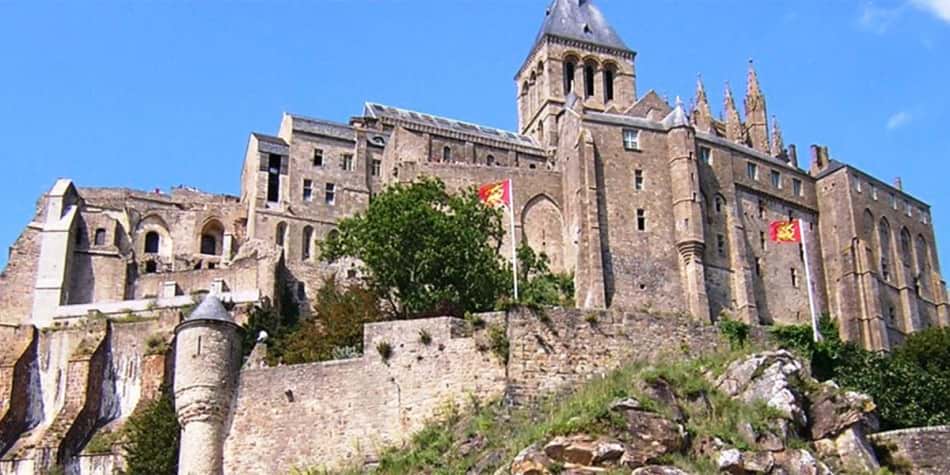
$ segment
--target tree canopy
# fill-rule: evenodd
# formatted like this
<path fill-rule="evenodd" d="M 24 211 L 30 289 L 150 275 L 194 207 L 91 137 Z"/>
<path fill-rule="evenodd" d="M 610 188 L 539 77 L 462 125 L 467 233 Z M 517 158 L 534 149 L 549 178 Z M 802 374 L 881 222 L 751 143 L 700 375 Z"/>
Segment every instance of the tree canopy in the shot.
<path fill-rule="evenodd" d="M 437 311 L 447 315 L 492 310 L 500 297 L 507 294 L 511 282 L 510 269 L 498 251 L 503 238 L 502 213 L 480 203 L 474 188 L 453 195 L 447 192 L 444 183 L 435 178 L 424 178 L 409 184 L 394 184 L 389 186 L 372 201 L 366 212 L 341 220 L 337 231 L 320 245 L 324 258 L 331 261 L 346 256 L 361 259 L 367 272 L 367 283 L 387 303 L 388 311 L 394 318 L 405 318 Z"/>

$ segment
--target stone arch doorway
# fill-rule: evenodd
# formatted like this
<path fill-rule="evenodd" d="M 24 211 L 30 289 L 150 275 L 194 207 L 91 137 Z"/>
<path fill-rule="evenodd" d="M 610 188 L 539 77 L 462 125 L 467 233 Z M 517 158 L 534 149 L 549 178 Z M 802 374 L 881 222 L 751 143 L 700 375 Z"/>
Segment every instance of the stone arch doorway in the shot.
<path fill-rule="evenodd" d="M 521 219 L 522 231 L 522 239 L 537 253 L 545 253 L 550 260 L 550 268 L 552 272 L 565 272 L 564 257 L 563 221 L 560 209 L 551 198 L 541 193 L 529 200 L 523 210 Z"/>

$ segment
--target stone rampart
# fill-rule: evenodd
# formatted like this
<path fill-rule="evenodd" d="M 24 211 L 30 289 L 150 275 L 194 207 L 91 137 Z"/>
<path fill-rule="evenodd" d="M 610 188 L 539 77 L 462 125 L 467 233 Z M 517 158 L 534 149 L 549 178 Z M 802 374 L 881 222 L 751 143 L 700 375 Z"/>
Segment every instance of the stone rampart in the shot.
<path fill-rule="evenodd" d="M 882 461 L 887 461 L 894 466 L 903 468 L 908 473 L 914 475 L 942 475 L 950 473 L 950 426 L 934 426 L 930 427 L 897 430 L 874 434 L 869 437 Z"/>
<path fill-rule="evenodd" d="M 505 386 L 505 369 L 500 359 L 485 347 L 483 330 L 469 332 L 462 320 L 448 318 L 376 323 L 365 326 L 364 356 L 354 359 L 242 371 L 225 447 L 225 472 L 247 474 L 288 473 L 293 467 L 332 466 L 348 460 L 372 459 L 381 448 L 404 440 L 451 405 L 464 405 L 472 396 L 482 400 L 502 397 Z M 380 350 L 386 344 L 391 350 L 391 356 L 385 360 Z M 424 342 L 423 333 L 432 340 Z"/>

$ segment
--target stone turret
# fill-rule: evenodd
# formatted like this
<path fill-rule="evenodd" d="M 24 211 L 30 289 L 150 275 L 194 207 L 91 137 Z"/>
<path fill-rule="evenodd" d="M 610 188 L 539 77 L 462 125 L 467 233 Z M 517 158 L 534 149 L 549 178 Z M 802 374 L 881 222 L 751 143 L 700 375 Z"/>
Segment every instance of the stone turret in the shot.
<path fill-rule="evenodd" d="M 195 310 L 176 327 L 174 395 L 177 415 L 181 428 L 181 446 L 179 458 L 179 475 L 222 475 L 223 445 L 226 433 L 225 424 L 229 414 L 241 358 L 241 329 L 232 319 L 220 300 L 213 296 L 207 296 Z"/>
<path fill-rule="evenodd" d="M 676 106 L 663 121 L 664 126 L 669 128 L 670 171 L 672 179 L 674 234 L 677 249 L 681 259 L 681 273 L 689 310 L 694 317 L 702 321 L 709 321 L 709 307 L 703 258 L 705 248 L 703 207 L 700 198 L 699 172 L 695 153 L 695 140 L 694 131 L 684 110 L 681 100 L 677 98 Z"/>
<path fill-rule="evenodd" d="M 747 132 L 749 143 L 753 149 L 765 153 L 769 153 L 769 139 L 765 97 L 761 89 L 754 66 L 750 59 L 747 80 L 747 90 L 744 102 L 746 119 Z"/>

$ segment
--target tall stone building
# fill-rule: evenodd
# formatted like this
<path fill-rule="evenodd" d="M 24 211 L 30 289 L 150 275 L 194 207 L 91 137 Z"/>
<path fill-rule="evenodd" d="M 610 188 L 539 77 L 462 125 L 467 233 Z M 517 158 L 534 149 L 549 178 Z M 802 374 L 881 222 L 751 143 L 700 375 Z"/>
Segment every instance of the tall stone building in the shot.
<path fill-rule="evenodd" d="M 0 318 L 4 323 L 49 326 L 95 311 L 141 306 L 143 301 L 177 298 L 204 291 L 227 292 L 246 303 L 273 296 L 285 285 L 304 308 L 324 277 L 334 272 L 344 279 L 360 278 L 358 262 L 322 262 L 317 246 L 342 218 L 366 209 L 374 196 L 388 184 L 434 175 L 456 189 L 511 177 L 517 190 L 514 237 L 549 255 L 555 270 L 574 273 L 578 307 L 654 310 L 688 314 L 704 322 L 726 315 L 754 324 L 808 323 L 810 314 L 804 259 L 809 256 L 817 307 L 840 320 L 842 336 L 870 348 L 886 349 L 914 330 L 948 323 L 947 296 L 939 271 L 929 206 L 902 190 L 831 158 L 826 147 L 812 146 L 807 169 L 801 169 L 795 146 L 785 146 L 776 120 L 769 124 L 765 95 L 750 62 L 742 115 L 727 85 L 720 119 L 715 117 L 701 80 L 689 111 L 679 100 L 671 104 L 652 91 L 638 94 L 635 51 L 617 34 L 591 0 L 555 0 L 546 12 L 542 27 L 515 77 L 518 131 L 507 131 L 377 103 L 366 103 L 361 113 L 344 124 L 285 113 L 275 135 L 251 133 L 244 158 L 239 197 L 211 195 L 183 187 L 168 193 L 79 187 L 63 179 L 38 201 L 35 217 L 11 248 L 8 266 L 0 278 Z M 809 238 L 807 252 L 798 245 L 772 243 L 767 233 L 771 221 L 800 219 Z"/>
<path fill-rule="evenodd" d="M 122 465 L 121 451 L 91 451 L 93 437 L 119 430 L 130 415 L 159 395 L 162 384 L 172 387 L 182 432 L 181 473 L 284 473 L 292 467 L 355 456 L 360 441 L 395 443 L 419 427 L 447 401 L 529 397 L 633 358 L 714 347 L 718 341 L 709 322 L 726 317 L 763 325 L 808 323 L 810 286 L 818 309 L 837 318 L 842 337 L 870 349 L 887 350 L 916 330 L 949 323 L 947 293 L 940 275 L 929 206 L 902 190 L 830 157 L 827 147 L 812 145 L 807 170 L 800 167 L 795 145 L 785 146 L 777 121 L 767 114 L 765 94 L 750 62 L 742 115 L 728 86 L 718 119 L 699 80 L 692 107 L 668 102 L 652 91 L 638 94 L 634 53 L 590 0 L 553 0 L 532 47 L 515 76 L 518 131 L 507 131 L 377 103 L 368 104 L 345 124 L 285 113 L 275 135 L 251 133 L 244 156 L 239 196 L 214 195 L 181 186 L 168 193 L 112 188 L 83 188 L 63 178 L 38 200 L 34 217 L 10 249 L 8 265 L 0 276 L 0 467 L 0 474 L 46 473 L 56 465 L 78 474 L 109 474 Z M 240 318 L 254 305 L 291 299 L 305 311 L 326 276 L 356 281 L 362 273 L 358 261 L 322 261 L 317 244 L 333 232 L 339 220 L 364 210 L 385 186 L 423 176 L 439 177 L 454 190 L 511 178 L 515 188 L 515 232 L 508 236 L 550 256 L 553 269 L 574 274 L 578 310 L 554 310 L 562 334 L 518 313 L 485 316 L 492 325 L 504 325 L 513 345 L 507 363 L 490 358 L 467 330 L 449 318 L 370 324 L 364 330 L 364 348 L 390 343 L 395 350 L 392 363 L 369 354 L 343 361 L 265 368 L 240 364 Z M 770 223 L 800 219 L 808 246 L 772 242 Z M 558 342 L 556 355 L 538 346 L 541 333 Z M 597 331 L 581 323 L 581 313 L 600 317 Z M 430 347 L 417 341 L 423 331 L 440 344 Z M 299 444 L 284 444 L 289 432 Z"/>

